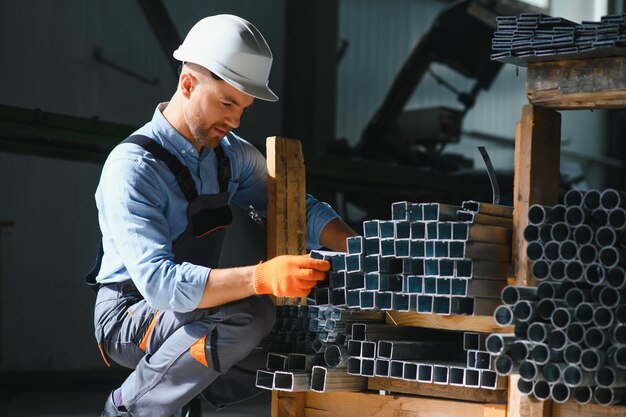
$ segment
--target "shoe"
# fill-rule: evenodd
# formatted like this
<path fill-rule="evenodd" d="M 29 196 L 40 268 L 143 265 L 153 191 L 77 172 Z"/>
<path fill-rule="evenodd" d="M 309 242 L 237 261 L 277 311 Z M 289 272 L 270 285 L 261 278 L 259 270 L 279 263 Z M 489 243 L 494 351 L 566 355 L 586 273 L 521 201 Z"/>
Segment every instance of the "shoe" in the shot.
<path fill-rule="evenodd" d="M 114 403 L 113 398 L 113 392 L 111 392 L 105 404 L 104 409 L 100 417 L 132 417 L 130 413 L 126 412 L 122 412 L 118 410 Z"/>

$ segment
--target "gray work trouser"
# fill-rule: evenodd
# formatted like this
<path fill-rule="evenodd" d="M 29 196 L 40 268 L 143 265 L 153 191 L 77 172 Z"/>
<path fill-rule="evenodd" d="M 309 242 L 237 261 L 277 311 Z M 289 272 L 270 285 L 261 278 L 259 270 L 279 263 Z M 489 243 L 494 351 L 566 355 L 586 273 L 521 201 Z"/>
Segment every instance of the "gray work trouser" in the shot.
<path fill-rule="evenodd" d="M 219 407 L 239 401 L 259 393 L 259 389 L 255 387 L 256 369 L 264 366 L 264 353 L 254 350 L 273 327 L 275 316 L 274 305 L 267 296 L 255 296 L 214 308 L 200 309 L 185 313 L 155 310 L 143 299 L 131 283 L 104 285 L 98 293 L 95 309 L 95 319 L 96 338 L 105 357 L 134 370 L 122 385 L 123 404 L 134 417 L 169 417 L 201 392 L 211 404 Z"/>

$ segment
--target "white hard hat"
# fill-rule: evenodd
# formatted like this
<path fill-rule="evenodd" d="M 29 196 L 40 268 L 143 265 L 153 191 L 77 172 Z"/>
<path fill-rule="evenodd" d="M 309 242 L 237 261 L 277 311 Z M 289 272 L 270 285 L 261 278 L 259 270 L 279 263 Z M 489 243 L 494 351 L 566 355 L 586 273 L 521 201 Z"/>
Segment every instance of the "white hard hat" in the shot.
<path fill-rule="evenodd" d="M 245 19 L 233 15 L 223 14 L 204 18 L 193 26 L 178 49 L 173 54 L 174 58 L 181 61 L 198 64 L 209 70 L 237 89 L 251 96 L 268 101 L 277 101 L 278 97 L 268 88 L 268 79 L 273 58 L 270 48 L 258 29 Z"/>

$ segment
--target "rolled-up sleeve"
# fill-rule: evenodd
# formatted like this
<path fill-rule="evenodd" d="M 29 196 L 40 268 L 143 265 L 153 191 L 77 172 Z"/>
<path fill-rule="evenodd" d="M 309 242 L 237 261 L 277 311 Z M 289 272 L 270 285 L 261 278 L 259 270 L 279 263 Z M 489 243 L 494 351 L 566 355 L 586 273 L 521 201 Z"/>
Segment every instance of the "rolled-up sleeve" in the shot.
<path fill-rule="evenodd" d="M 136 286 L 150 305 L 157 309 L 185 312 L 194 310 L 200 301 L 210 269 L 206 267 L 187 263 L 175 264 L 169 227 L 164 214 L 165 199 L 158 177 L 150 166 L 138 160 L 121 159 L 108 161 L 104 168 L 96 198 L 99 211 L 99 219 L 103 237 L 103 244 L 105 255 L 103 266 L 105 274 L 114 274 L 115 269 L 125 267 Z M 110 250 L 114 254 L 107 264 L 107 254 Z M 121 265 L 114 264 L 121 261 Z"/>

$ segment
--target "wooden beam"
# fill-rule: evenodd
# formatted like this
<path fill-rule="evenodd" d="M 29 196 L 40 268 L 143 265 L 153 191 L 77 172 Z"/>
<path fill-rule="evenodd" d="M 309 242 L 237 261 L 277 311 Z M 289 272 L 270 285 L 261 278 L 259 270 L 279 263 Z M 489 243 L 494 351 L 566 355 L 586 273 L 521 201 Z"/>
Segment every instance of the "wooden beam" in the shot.
<path fill-rule="evenodd" d="M 306 253 L 305 171 L 300 141 L 278 137 L 271 137 L 266 140 L 268 173 L 268 202 L 267 237 L 268 259 L 281 255 L 290 254 L 294 255 Z M 273 391 L 272 396 L 272 417 L 304 417 L 304 393 L 293 393 Z M 274 301 L 279 304 L 288 303 L 299 303 L 299 299 L 279 299 Z"/>
<path fill-rule="evenodd" d="M 554 404 L 552 410 L 552 417 L 569 417 L 573 416 L 596 417 L 622 417 L 626 415 L 626 406 L 622 405 L 608 406 L 604 406 L 596 404 L 591 404 L 581 405 L 571 401 L 563 404 Z"/>
<path fill-rule="evenodd" d="M 525 105 L 522 109 L 522 118 L 516 133 L 515 158 L 513 239 L 517 248 L 515 256 L 516 285 L 529 285 L 529 270 L 526 257 L 526 244 L 523 239 L 523 231 L 528 223 L 528 208 L 533 204 L 552 205 L 557 204 L 559 199 L 560 159 L 560 113 L 555 111 L 537 106 Z"/>
<path fill-rule="evenodd" d="M 422 383 L 415 381 L 411 381 L 389 378 L 374 377 L 368 379 L 368 389 L 373 390 L 379 390 L 399 393 L 446 398 L 457 399 L 474 402 L 498 404 L 506 404 L 507 400 L 507 390 L 494 390 L 462 387 L 447 385 L 441 385 L 429 383 Z"/>
<path fill-rule="evenodd" d="M 569 60 L 529 63 L 527 69 L 526 89 L 529 103 L 555 109 L 601 109 L 626 107 L 626 55 L 616 57 L 592 58 L 574 60 Z"/>
<path fill-rule="evenodd" d="M 506 409 L 505 405 L 484 404 L 461 401 L 454 401 L 421 397 L 413 397 L 394 395 L 388 395 L 382 396 L 371 393 L 331 393 L 319 394 L 307 391 L 306 398 L 306 408 L 305 412 L 307 417 L 417 417 L 506 417 Z"/>
<path fill-rule="evenodd" d="M 468 331 L 489 333 L 498 332 L 502 332 L 509 333 L 513 331 L 512 327 L 503 328 L 496 324 L 492 316 L 439 315 L 435 314 L 420 314 L 413 312 L 407 312 L 387 311 L 387 323 L 402 326 L 406 326 L 423 327 L 439 329 Z"/>

